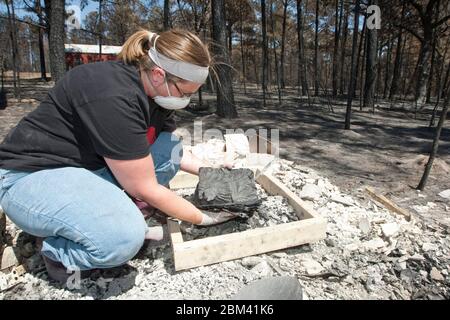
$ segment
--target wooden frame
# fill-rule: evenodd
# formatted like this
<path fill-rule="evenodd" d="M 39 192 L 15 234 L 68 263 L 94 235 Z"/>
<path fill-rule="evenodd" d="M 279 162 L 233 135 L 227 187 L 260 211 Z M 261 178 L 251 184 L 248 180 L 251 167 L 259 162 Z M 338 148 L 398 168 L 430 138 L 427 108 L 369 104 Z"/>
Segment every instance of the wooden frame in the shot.
<path fill-rule="evenodd" d="M 279 180 L 271 175 L 259 174 L 256 180 L 270 195 L 280 195 L 286 198 L 289 203 L 295 210 L 300 220 L 288 223 L 217 236 L 189 241 L 184 241 L 178 221 L 168 218 L 168 227 L 172 244 L 175 267 L 176 271 L 232 260 L 273 251 L 284 249 L 318 241 L 326 238 L 326 220 L 318 216 L 314 209 L 309 206 L 290 190 Z M 186 177 L 186 181 L 174 180 L 180 182 L 171 184 L 172 189 L 195 187 L 196 183 L 194 178 Z"/>

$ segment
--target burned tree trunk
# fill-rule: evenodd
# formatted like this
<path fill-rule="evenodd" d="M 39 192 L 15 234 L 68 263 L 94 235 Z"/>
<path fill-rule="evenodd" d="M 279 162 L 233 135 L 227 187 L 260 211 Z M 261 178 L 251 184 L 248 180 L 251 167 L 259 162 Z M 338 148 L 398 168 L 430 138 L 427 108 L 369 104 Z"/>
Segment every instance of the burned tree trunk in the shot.
<path fill-rule="evenodd" d="M 390 83 L 391 69 L 391 63 L 392 51 L 393 43 L 393 39 L 392 37 L 388 39 L 388 44 L 385 68 L 384 80 L 383 97 L 383 99 L 387 97 L 390 86 L 389 83 Z"/>
<path fill-rule="evenodd" d="M 340 66 L 340 79 L 339 84 L 340 90 L 340 94 L 343 95 L 345 90 L 345 86 L 344 82 L 345 76 L 345 66 L 346 48 L 347 44 L 348 24 L 348 13 L 347 8 L 345 8 L 344 19 L 344 23 L 343 36 L 344 36 L 341 47 Z"/>
<path fill-rule="evenodd" d="M 340 32 L 342 23 L 343 7 L 343 0 L 335 0 L 335 33 L 334 42 L 333 59 L 332 82 L 332 91 L 333 97 L 337 97 L 338 83 L 338 58 L 339 44 Z M 339 1 L 340 3 L 340 13 L 339 10 Z"/>
<path fill-rule="evenodd" d="M 285 87 L 285 47 L 287 20 L 287 16 L 288 0 L 284 0 L 283 22 L 282 27 L 282 31 L 281 52 L 281 58 L 280 56 L 281 64 L 280 74 L 281 80 L 281 88 L 284 89 Z"/>
<path fill-rule="evenodd" d="M 417 188 L 419 190 L 423 191 L 425 187 L 430 173 L 433 165 L 433 163 L 437 153 L 441 134 L 443 129 L 445 120 L 446 120 L 450 102 L 450 89 L 446 96 L 438 125 L 436 129 L 436 133 L 433 142 L 430 154 L 429 159 L 425 168 L 425 170 Z"/>
<path fill-rule="evenodd" d="M 11 44 L 12 54 L 13 74 L 14 96 L 20 100 L 21 93 L 20 70 L 20 58 L 18 50 L 18 46 L 15 19 L 14 0 L 5 0 L 5 2 L 7 9 L 8 18 L 10 33 Z"/>
<path fill-rule="evenodd" d="M 244 93 L 247 94 L 246 79 L 246 71 L 245 54 L 244 50 L 243 31 L 243 15 L 241 10 L 240 17 L 240 41 L 241 57 L 242 71 L 243 75 L 243 79 Z"/>
<path fill-rule="evenodd" d="M 99 37 L 99 61 L 102 61 L 102 56 L 103 38 L 103 15 L 102 9 L 103 9 L 102 1 L 104 0 L 98 0 L 99 2 L 99 9 L 98 13 L 99 21 L 98 25 Z"/>
<path fill-rule="evenodd" d="M 356 79 L 360 78 L 361 79 L 359 88 L 360 104 L 360 109 L 362 106 L 362 98 L 363 82 L 364 78 L 363 77 L 365 61 L 364 59 L 366 52 L 366 44 L 367 38 L 365 37 L 366 33 L 366 24 L 367 20 L 364 14 L 363 22 L 363 26 L 360 37 L 358 50 L 357 57 L 357 61 L 356 65 L 357 75 Z M 355 94 L 354 98 L 356 98 L 356 88 L 355 90 Z M 363 63 L 361 63 L 361 56 L 363 60 Z M 361 75 L 360 77 L 358 76 Z"/>
<path fill-rule="evenodd" d="M 450 42 L 450 38 L 449 40 L 448 38 L 444 54 L 443 55 L 439 57 L 439 67 L 440 71 L 439 71 L 437 76 L 436 93 L 436 101 L 435 105 L 433 109 L 432 115 L 430 120 L 429 127 L 434 127 L 435 120 L 438 108 L 440 104 L 441 98 L 444 96 L 445 92 L 445 82 L 443 78 L 443 74 L 445 69 L 445 63 Z M 449 66 L 450 68 L 450 63 Z"/>
<path fill-rule="evenodd" d="M 164 19 L 163 17 L 164 30 L 168 30 L 170 27 L 170 0 L 164 0 Z"/>
<path fill-rule="evenodd" d="M 450 63 L 446 71 L 446 75 L 444 79 L 441 92 L 440 93 L 442 99 L 443 97 L 445 92 L 450 89 Z"/>
<path fill-rule="evenodd" d="M 363 107 L 373 108 L 374 104 L 375 89 L 376 83 L 378 62 L 377 55 L 378 48 L 377 47 L 378 40 L 376 28 L 370 29 L 368 27 L 367 34 L 366 73 L 365 87 L 364 92 L 364 100 Z M 373 4 L 377 5 L 377 1 L 373 1 Z"/>
<path fill-rule="evenodd" d="M 389 99 L 392 100 L 398 92 L 401 70 L 401 65 L 403 50 L 402 44 L 403 38 L 403 30 L 399 27 L 399 32 L 397 38 L 397 43 L 395 60 L 394 65 L 393 75 L 390 88 L 389 95 Z M 402 7 L 401 20 L 401 24 L 403 24 L 404 16 L 405 16 L 406 2 L 404 2 Z"/>
<path fill-rule="evenodd" d="M 431 34 L 427 36 L 426 35 L 427 39 L 423 40 L 420 50 L 418 63 L 417 64 L 417 79 L 415 95 L 415 99 L 417 104 L 421 105 L 425 103 L 426 96 L 427 90 L 427 80 L 430 75 L 430 66 L 429 61 L 431 56 L 432 46 Z"/>
<path fill-rule="evenodd" d="M 319 73 L 318 50 L 319 42 L 318 38 L 319 26 L 319 0 L 316 0 L 316 4 L 315 25 L 315 32 L 314 53 L 314 86 L 315 88 L 314 95 L 317 96 L 319 95 L 319 90 L 320 82 L 319 77 L 320 77 Z"/>
<path fill-rule="evenodd" d="M 308 86 L 306 74 L 306 62 L 304 54 L 304 39 L 303 34 L 304 30 L 303 25 L 303 15 L 302 2 L 301 0 L 297 0 L 297 22 L 298 44 L 298 73 L 299 89 L 301 85 L 302 95 L 305 96 L 308 94 Z"/>
<path fill-rule="evenodd" d="M 36 0 L 35 5 L 38 16 L 39 22 L 40 27 L 38 27 L 38 39 L 39 51 L 40 63 L 41 79 L 47 81 L 46 70 L 45 54 L 44 45 L 44 30 L 42 26 L 44 25 L 44 22 L 42 8 L 40 2 L 40 0 Z"/>
<path fill-rule="evenodd" d="M 217 113 L 218 117 L 233 118 L 237 117 L 237 114 L 234 103 L 234 95 L 232 85 L 232 73 L 227 45 L 225 10 L 224 0 L 212 0 L 213 39 L 217 44 L 215 50 L 217 56 L 222 63 L 217 68 L 217 73 L 221 83 L 218 85 L 217 96 Z"/>
<path fill-rule="evenodd" d="M 261 12 L 262 34 L 262 83 L 263 95 L 264 107 L 266 107 L 267 81 L 268 83 L 268 46 L 267 35 L 266 12 L 266 5 L 265 0 L 261 0 Z"/>
<path fill-rule="evenodd" d="M 232 52 L 232 26 L 230 23 L 227 25 L 228 41 L 228 51 L 230 56 L 230 60 L 231 60 Z"/>
<path fill-rule="evenodd" d="M 345 129 L 350 131 L 351 123 L 351 113 L 353 97 L 355 93 L 356 89 L 357 75 L 357 70 L 356 66 L 357 62 L 357 57 L 358 51 L 357 53 L 358 37 L 359 24 L 360 4 L 360 0 L 356 0 L 355 9 L 354 7 L 355 12 L 353 34 L 352 53 L 351 64 L 351 68 L 350 83 L 348 92 L 347 97 L 347 104 L 345 120 Z"/>
<path fill-rule="evenodd" d="M 65 0 L 51 0 L 50 21 L 49 47 L 50 55 L 50 62 L 52 78 L 56 83 L 58 81 L 64 76 L 66 68 L 65 65 L 65 50 L 64 46 L 65 34 Z"/>
<path fill-rule="evenodd" d="M 275 32 L 275 26 L 273 14 L 273 3 L 271 3 L 270 6 L 270 12 L 271 26 L 272 36 L 273 34 L 272 42 L 274 54 L 275 66 L 276 71 L 277 87 L 279 103 L 280 106 L 282 102 L 281 95 L 281 84 L 280 67 L 279 63 L 276 49 Z"/>
<path fill-rule="evenodd" d="M 442 18 L 439 18 L 441 0 L 429 0 L 425 3 L 414 0 L 407 0 L 417 12 L 419 16 L 422 29 L 422 37 L 416 33 L 412 33 L 421 41 L 420 51 L 415 74 L 416 78 L 415 97 L 416 105 L 423 105 L 426 101 L 427 85 L 427 81 L 429 77 L 430 67 L 430 59 L 432 54 L 433 40 L 435 32 L 439 26 L 445 23 L 450 19 L 450 15 L 447 15 Z M 407 31 L 413 31 L 406 26 L 404 26 Z"/>

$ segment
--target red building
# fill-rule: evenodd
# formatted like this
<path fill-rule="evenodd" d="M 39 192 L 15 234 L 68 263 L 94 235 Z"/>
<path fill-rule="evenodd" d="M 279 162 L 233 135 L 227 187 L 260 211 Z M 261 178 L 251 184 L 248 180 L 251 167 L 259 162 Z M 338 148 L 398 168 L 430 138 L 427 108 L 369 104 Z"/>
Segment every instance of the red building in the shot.
<path fill-rule="evenodd" d="M 65 52 L 66 66 L 67 70 L 79 65 L 93 62 L 115 60 L 117 59 L 117 56 L 121 50 L 122 46 L 108 46 L 106 45 L 102 46 L 102 54 L 100 58 L 99 53 L 99 45 L 71 44 L 65 44 Z"/>

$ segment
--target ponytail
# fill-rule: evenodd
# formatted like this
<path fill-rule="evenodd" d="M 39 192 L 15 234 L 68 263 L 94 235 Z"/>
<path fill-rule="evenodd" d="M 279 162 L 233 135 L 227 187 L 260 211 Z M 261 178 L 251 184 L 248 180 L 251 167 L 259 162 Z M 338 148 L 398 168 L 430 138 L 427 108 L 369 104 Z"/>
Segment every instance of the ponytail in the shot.
<path fill-rule="evenodd" d="M 187 62 L 205 67 L 210 67 L 213 63 L 208 47 L 194 34 L 188 31 L 177 29 L 173 29 L 161 33 L 156 44 L 156 50 L 163 55 L 174 60 Z M 146 30 L 140 30 L 129 37 L 123 46 L 118 58 L 126 64 L 135 65 L 146 70 L 151 70 L 155 65 L 148 55 L 149 48 L 153 46 L 156 39 L 156 34 Z M 168 73 L 168 77 L 178 81 L 183 80 Z"/>

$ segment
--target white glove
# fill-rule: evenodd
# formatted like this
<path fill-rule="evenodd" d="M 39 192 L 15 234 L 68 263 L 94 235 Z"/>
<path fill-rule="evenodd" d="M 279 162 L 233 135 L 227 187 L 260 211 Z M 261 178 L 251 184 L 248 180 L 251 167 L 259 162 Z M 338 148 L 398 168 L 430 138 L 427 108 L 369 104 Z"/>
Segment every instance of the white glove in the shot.
<path fill-rule="evenodd" d="M 202 211 L 203 215 L 202 218 L 202 222 L 198 225 L 203 226 L 210 226 L 215 225 L 226 222 L 237 217 L 237 216 L 229 212 L 223 211 L 216 212 L 210 211 Z"/>

